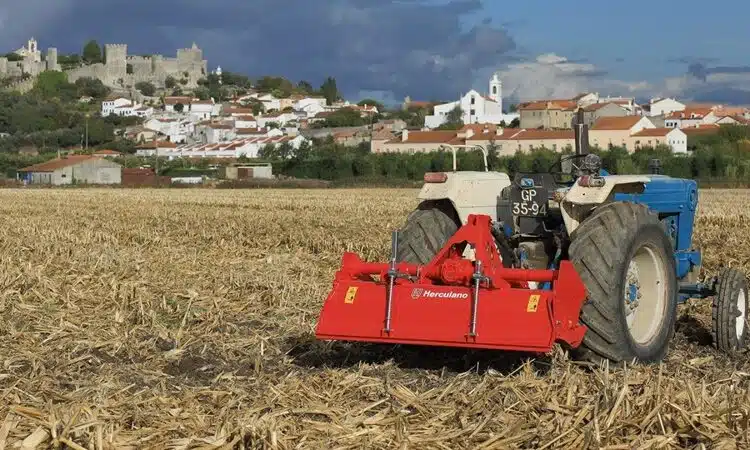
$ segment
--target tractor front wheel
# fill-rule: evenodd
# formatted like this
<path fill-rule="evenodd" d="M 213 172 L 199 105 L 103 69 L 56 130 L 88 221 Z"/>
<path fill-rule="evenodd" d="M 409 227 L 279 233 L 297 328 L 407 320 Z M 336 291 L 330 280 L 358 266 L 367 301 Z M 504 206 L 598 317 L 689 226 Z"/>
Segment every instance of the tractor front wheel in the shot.
<path fill-rule="evenodd" d="M 448 240 L 458 229 L 460 225 L 460 220 L 452 204 L 448 201 L 433 201 L 429 200 L 421 203 L 408 217 L 405 225 L 399 232 L 398 251 L 396 257 L 397 261 L 418 264 L 427 264 L 445 244 Z"/>
<path fill-rule="evenodd" d="M 713 301 L 712 314 L 712 332 L 714 346 L 719 350 L 731 354 L 745 349 L 748 342 L 747 314 L 750 304 L 750 296 L 748 296 L 748 285 L 744 273 L 734 268 L 724 268 L 719 275 L 719 281 L 716 294 Z"/>
<path fill-rule="evenodd" d="M 593 362 L 608 360 L 615 363 L 628 362 L 653 363 L 664 359 L 673 336 L 677 313 L 677 288 L 673 247 L 658 216 L 642 205 L 628 202 L 613 202 L 598 207 L 574 232 L 568 254 L 587 289 L 587 300 L 581 310 L 581 321 L 588 329 L 581 346 L 573 351 L 573 356 Z"/>

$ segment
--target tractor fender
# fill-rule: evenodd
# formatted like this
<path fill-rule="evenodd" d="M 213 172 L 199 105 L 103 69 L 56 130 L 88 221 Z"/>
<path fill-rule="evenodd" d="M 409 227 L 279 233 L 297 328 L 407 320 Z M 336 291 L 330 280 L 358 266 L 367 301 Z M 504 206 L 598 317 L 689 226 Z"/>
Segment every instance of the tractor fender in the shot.
<path fill-rule="evenodd" d="M 604 186 L 598 187 L 586 187 L 575 183 L 566 194 L 560 203 L 560 209 L 568 234 L 572 233 L 596 206 L 610 202 L 614 193 L 638 193 L 642 191 L 646 183 L 651 181 L 650 177 L 643 175 L 610 175 L 602 177 L 605 181 Z"/>
<path fill-rule="evenodd" d="M 507 173 L 491 171 L 462 171 L 458 172 L 445 172 L 448 178 L 443 182 L 426 182 L 417 196 L 419 200 L 446 200 L 450 201 L 461 221 L 465 225 L 470 214 L 485 214 L 490 216 L 493 221 L 497 221 L 497 209 L 502 190 L 511 185 L 511 181 Z"/>

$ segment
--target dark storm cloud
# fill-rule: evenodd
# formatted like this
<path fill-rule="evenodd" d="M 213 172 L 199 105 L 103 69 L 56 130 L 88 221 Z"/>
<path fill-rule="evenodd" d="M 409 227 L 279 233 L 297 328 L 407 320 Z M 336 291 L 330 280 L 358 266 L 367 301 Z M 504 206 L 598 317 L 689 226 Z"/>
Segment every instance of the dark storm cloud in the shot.
<path fill-rule="evenodd" d="M 304 79 L 318 86 L 326 76 L 334 76 L 346 94 L 353 95 L 362 90 L 392 91 L 397 99 L 410 94 L 414 99 L 450 96 L 471 86 L 478 69 L 500 66 L 511 59 L 508 55 L 517 45 L 504 29 L 493 25 L 492 20 L 482 20 L 470 29 L 462 29 L 460 22 L 464 15 L 480 12 L 483 4 L 478 0 L 455 0 L 440 4 L 417 0 L 216 0 L 209 1 L 183 0 L 134 1 L 130 0 L 59 0 L 57 17 L 48 20 L 44 28 L 34 31 L 42 47 L 55 45 L 63 52 L 78 51 L 86 39 L 95 38 L 101 43 L 126 43 L 133 54 L 157 52 L 172 56 L 176 48 L 190 46 L 194 40 L 202 48 L 212 68 L 219 64 L 227 70 L 240 71 L 252 75 L 279 74 L 297 81 Z M 13 37 L 23 43 L 26 38 L 21 32 L 33 32 L 28 28 L 15 32 Z M 23 3 L 19 2 L 5 9 L 23 9 Z M 0 38 L 11 37 L 0 31 Z"/>
<path fill-rule="evenodd" d="M 680 63 L 687 64 L 687 74 L 701 81 L 706 81 L 708 76 L 714 74 L 741 74 L 750 73 L 750 66 L 715 66 L 711 67 L 706 64 L 712 59 L 710 58 L 683 58 L 674 61 Z"/>
<path fill-rule="evenodd" d="M 682 57 L 669 59 L 667 62 L 680 64 L 689 65 L 694 63 L 707 64 L 718 62 L 718 58 L 713 57 L 691 56 L 684 56 Z"/>

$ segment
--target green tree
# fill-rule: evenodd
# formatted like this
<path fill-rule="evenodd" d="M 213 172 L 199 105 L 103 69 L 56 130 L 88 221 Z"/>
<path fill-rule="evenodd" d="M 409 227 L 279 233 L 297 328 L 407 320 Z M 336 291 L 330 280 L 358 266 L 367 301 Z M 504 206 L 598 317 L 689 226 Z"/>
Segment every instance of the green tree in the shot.
<path fill-rule="evenodd" d="M 104 85 L 101 80 L 89 77 L 78 78 L 74 83 L 77 89 L 77 94 L 79 97 L 88 96 L 98 99 L 104 98 L 110 94 L 111 89 Z"/>
<path fill-rule="evenodd" d="M 194 90 L 194 96 L 201 100 L 208 100 L 210 97 L 210 93 L 208 89 L 204 87 L 199 87 Z"/>
<path fill-rule="evenodd" d="M 299 90 L 306 94 L 313 94 L 315 90 L 314 89 L 312 85 L 308 82 L 304 80 L 301 80 L 297 85 L 298 90 Z"/>
<path fill-rule="evenodd" d="M 366 98 L 357 103 L 360 106 L 375 106 L 381 113 L 384 109 L 384 105 L 381 103 L 373 99 L 367 98 Z"/>
<path fill-rule="evenodd" d="M 444 123 L 437 128 L 440 130 L 456 130 L 460 129 L 464 126 L 463 119 L 463 112 L 460 105 L 456 105 L 452 110 L 450 110 L 446 116 L 446 119 Z"/>
<path fill-rule="evenodd" d="M 47 99 L 57 98 L 64 101 L 68 101 L 77 98 L 77 90 L 76 86 L 68 82 L 67 75 L 62 72 L 54 71 L 46 71 L 39 74 L 33 88 L 33 92 Z"/>
<path fill-rule="evenodd" d="M 370 122 L 361 116 L 360 112 L 351 108 L 341 108 L 329 114 L 322 123 L 321 127 L 347 127 L 360 126 Z"/>
<path fill-rule="evenodd" d="M 175 79 L 175 78 L 170 75 L 171 76 L 167 76 L 165 80 L 165 86 L 167 89 L 171 89 L 175 87 L 177 83 Z"/>
<path fill-rule="evenodd" d="M 331 77 L 327 77 L 321 86 L 320 90 L 322 95 L 326 98 L 326 102 L 329 106 L 334 103 L 341 98 L 341 96 L 338 90 L 335 78 Z"/>
<path fill-rule="evenodd" d="M 243 88 L 248 88 L 252 86 L 252 81 L 247 76 L 240 74 L 228 71 L 224 71 L 222 74 L 222 84 L 226 86 L 233 86 Z"/>
<path fill-rule="evenodd" d="M 182 103 L 178 103 L 174 105 L 174 111 L 175 111 L 179 113 L 183 112 L 185 107 Z"/>
<path fill-rule="evenodd" d="M 84 46 L 82 55 L 83 57 L 83 61 L 89 64 L 91 64 L 103 62 L 103 53 L 102 49 L 96 40 L 89 40 Z"/>
<path fill-rule="evenodd" d="M 135 84 L 135 88 L 139 91 L 144 95 L 149 97 L 154 95 L 156 93 L 156 89 L 154 85 L 152 83 L 148 82 L 139 82 Z"/>
<path fill-rule="evenodd" d="M 11 62 L 15 62 L 22 61 L 23 57 L 14 52 L 13 52 L 3 55 L 7 60 Z"/>

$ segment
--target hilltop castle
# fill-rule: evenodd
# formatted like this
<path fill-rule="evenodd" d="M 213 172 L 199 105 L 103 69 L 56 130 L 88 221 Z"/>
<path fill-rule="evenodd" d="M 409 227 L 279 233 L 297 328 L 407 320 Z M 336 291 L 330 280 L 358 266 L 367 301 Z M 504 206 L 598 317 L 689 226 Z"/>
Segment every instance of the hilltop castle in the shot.
<path fill-rule="evenodd" d="M 140 82 L 151 82 L 157 87 L 164 87 L 165 81 L 170 75 L 180 85 L 186 88 L 193 88 L 197 86 L 197 81 L 208 74 L 208 63 L 203 57 L 202 51 L 194 42 L 191 48 L 178 49 L 175 58 L 169 58 L 161 55 L 143 56 L 127 55 L 127 44 L 104 44 L 104 62 L 79 67 L 65 71 L 70 82 L 74 82 L 78 79 L 88 77 L 99 79 L 107 86 L 120 89 L 129 88 Z M 22 61 L 13 62 L 4 57 L 0 57 L 0 78 L 17 77 L 28 74 L 34 78 L 40 73 L 46 70 L 60 70 L 56 48 L 49 48 L 43 61 L 36 42 L 33 38 L 28 41 L 27 46 L 14 52 L 23 57 Z"/>
<path fill-rule="evenodd" d="M 7 57 L 0 57 L 0 78 L 13 77 L 20 77 L 24 74 L 28 74 L 35 77 L 40 73 L 46 70 L 60 70 L 57 60 L 57 48 L 48 48 L 46 58 L 43 59 L 36 40 L 32 37 L 27 43 L 26 47 L 22 47 L 14 52 L 23 58 L 21 61 L 9 61 Z"/>

